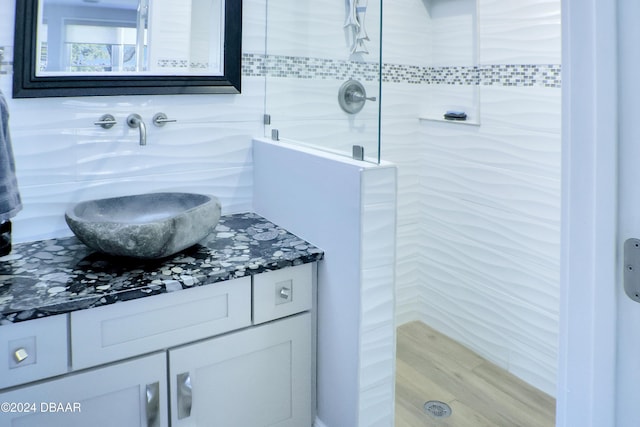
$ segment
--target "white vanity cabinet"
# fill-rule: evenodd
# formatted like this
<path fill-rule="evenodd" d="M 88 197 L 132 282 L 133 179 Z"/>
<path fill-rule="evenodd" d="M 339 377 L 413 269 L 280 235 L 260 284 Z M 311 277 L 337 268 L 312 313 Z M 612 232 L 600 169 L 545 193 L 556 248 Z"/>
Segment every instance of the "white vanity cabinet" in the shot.
<path fill-rule="evenodd" d="M 14 403 L 16 412 L 0 412 L 0 426 L 148 426 L 300 427 L 311 426 L 314 403 L 315 341 L 313 300 L 316 270 L 315 262 L 185 290 L 55 316 L 59 350 L 63 349 L 65 370 L 48 370 L 39 378 L 30 375 L 24 380 L 0 386 L 0 402 Z M 16 329 L 22 334 L 7 340 L 17 345 L 31 342 L 22 337 L 26 325 L 46 322 L 52 319 L 45 318 L 1 327 L 0 332 Z M 46 360 L 48 354 L 38 351 L 38 360 Z M 15 345 L 9 349 L 9 358 L 15 357 Z M 69 364 L 65 363 L 68 348 Z"/>

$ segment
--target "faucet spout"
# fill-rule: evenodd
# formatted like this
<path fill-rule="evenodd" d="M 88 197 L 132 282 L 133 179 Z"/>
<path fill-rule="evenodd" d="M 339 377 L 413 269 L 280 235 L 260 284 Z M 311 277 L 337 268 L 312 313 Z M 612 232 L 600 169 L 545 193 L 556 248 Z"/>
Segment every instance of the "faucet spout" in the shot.
<path fill-rule="evenodd" d="M 129 127 L 134 128 L 139 128 L 140 133 L 140 137 L 139 144 L 142 146 L 146 145 L 147 133 L 145 124 L 140 115 L 135 113 L 129 115 L 127 119 L 127 123 Z"/>

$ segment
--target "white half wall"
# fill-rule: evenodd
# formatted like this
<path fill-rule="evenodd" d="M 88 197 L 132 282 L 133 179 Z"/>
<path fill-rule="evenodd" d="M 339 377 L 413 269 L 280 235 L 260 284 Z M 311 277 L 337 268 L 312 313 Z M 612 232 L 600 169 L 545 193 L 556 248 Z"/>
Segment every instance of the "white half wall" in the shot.
<path fill-rule="evenodd" d="M 265 140 L 254 140 L 254 211 L 324 250 L 326 258 L 318 265 L 318 355 L 317 406 L 319 422 L 329 427 L 352 426 L 393 426 L 395 345 L 394 298 L 396 205 L 396 167 L 390 164 L 376 165 L 290 144 Z"/>

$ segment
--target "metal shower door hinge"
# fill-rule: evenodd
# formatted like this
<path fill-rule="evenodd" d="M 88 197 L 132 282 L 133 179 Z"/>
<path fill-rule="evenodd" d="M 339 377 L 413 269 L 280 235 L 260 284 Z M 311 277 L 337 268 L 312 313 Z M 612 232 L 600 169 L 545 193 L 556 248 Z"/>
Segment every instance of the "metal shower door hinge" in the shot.
<path fill-rule="evenodd" d="M 624 284 L 624 289 L 629 298 L 637 302 L 640 302 L 640 239 L 631 238 L 624 241 L 624 262 L 623 266 L 624 270 L 623 278 Z"/>

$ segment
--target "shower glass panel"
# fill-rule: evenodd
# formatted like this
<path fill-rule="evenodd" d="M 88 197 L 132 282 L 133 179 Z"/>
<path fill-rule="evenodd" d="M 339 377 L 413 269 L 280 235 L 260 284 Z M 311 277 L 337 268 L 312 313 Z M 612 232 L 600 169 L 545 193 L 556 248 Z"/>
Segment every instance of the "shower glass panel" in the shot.
<path fill-rule="evenodd" d="M 280 140 L 308 146 L 352 157 L 356 145 L 356 151 L 364 150 L 364 160 L 378 163 L 380 150 L 381 20 L 382 0 L 337 0 L 329 1 L 307 0 L 267 0 L 267 35 L 265 64 L 266 80 L 266 112 L 271 122 L 265 126 L 266 137 L 272 138 L 276 130 Z"/>

